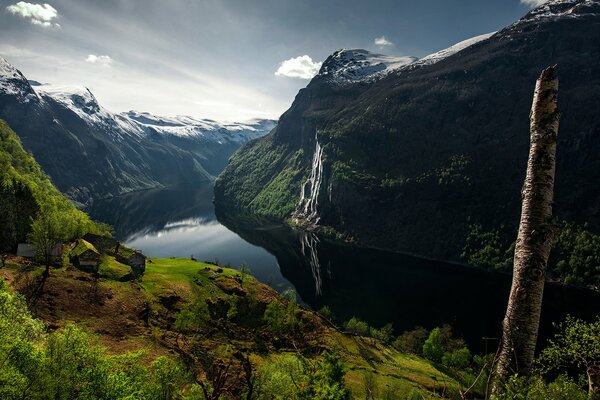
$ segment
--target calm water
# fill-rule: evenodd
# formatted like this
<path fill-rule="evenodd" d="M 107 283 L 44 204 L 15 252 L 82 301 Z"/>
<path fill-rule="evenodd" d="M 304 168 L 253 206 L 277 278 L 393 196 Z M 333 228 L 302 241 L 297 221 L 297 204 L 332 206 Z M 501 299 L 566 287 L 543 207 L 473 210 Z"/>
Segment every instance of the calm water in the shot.
<path fill-rule="evenodd" d="M 397 332 L 413 328 L 418 325 L 431 328 L 448 322 L 476 350 L 484 350 L 482 337 L 497 337 L 510 289 L 510 276 L 487 273 L 460 266 L 383 251 L 353 247 L 324 240 L 313 234 L 247 217 L 216 214 L 212 202 L 212 186 L 193 191 L 174 189 L 136 193 L 98 203 L 90 211 L 92 216 L 113 225 L 120 240 L 152 257 L 194 257 L 199 260 L 218 261 L 222 264 L 237 267 L 245 262 L 249 265 L 254 276 L 278 290 L 293 288 L 307 305 L 315 309 L 328 305 L 339 322 L 357 316 L 377 327 L 392 321 Z M 600 294 L 548 284 L 545 294 L 540 337 L 544 341 L 552 332 L 552 322 L 561 321 L 568 313 L 587 319 L 592 318 L 600 311 Z"/>

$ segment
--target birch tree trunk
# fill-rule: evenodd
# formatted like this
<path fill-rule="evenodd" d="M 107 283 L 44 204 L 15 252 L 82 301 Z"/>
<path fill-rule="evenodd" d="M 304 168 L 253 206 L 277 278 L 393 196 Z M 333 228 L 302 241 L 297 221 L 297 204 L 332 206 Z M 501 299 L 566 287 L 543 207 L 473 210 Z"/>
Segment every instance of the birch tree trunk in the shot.
<path fill-rule="evenodd" d="M 522 190 L 522 208 L 518 233 L 514 256 L 514 266 L 512 284 L 507 310 L 503 323 L 503 332 L 496 373 L 494 392 L 498 393 L 501 383 L 512 374 L 528 375 L 532 363 L 537 339 L 547 264 L 553 237 L 553 227 L 551 221 L 555 171 L 555 157 L 559 120 L 559 112 L 557 106 L 558 80 L 555 75 L 554 66 L 543 70 L 536 84 L 530 116 L 530 148 L 525 181 Z"/>

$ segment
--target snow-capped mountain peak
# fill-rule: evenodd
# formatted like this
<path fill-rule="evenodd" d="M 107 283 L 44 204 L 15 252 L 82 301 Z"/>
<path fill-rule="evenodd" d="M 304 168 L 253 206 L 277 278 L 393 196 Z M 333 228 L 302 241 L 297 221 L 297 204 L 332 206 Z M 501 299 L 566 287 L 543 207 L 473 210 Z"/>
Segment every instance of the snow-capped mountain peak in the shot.
<path fill-rule="evenodd" d="M 351 83 L 367 81 L 383 76 L 392 71 L 403 67 L 417 61 L 416 57 L 401 56 L 399 57 L 390 56 L 374 53 L 361 49 L 341 49 L 329 56 L 320 69 L 318 76 L 325 78 L 329 82 L 342 85 Z"/>
<path fill-rule="evenodd" d="M 579 18 L 581 17 L 600 14 L 600 0 L 551 0 L 534 9 L 514 24 L 516 25 L 522 22 L 565 17 L 570 18 Z"/>
<path fill-rule="evenodd" d="M 36 94 L 27 80 L 21 72 L 10 64 L 2 57 L 0 57 L 0 94 L 5 94 L 15 96 L 19 102 L 26 103 L 33 100 L 39 100 Z"/>
<path fill-rule="evenodd" d="M 63 86 L 57 85 L 43 84 L 35 87 L 34 89 L 39 95 L 49 97 L 75 112 L 81 117 L 86 118 L 103 113 L 104 115 L 109 113 L 102 109 L 97 100 L 90 90 L 86 87 L 80 86 Z"/>

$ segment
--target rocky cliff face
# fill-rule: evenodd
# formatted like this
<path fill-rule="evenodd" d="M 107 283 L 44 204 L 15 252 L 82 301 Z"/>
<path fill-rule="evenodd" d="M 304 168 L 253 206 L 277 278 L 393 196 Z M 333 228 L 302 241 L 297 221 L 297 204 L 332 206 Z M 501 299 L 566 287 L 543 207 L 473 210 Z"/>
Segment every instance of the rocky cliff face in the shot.
<path fill-rule="evenodd" d="M 600 188 L 596 183 L 600 175 L 600 63 L 600 2 L 596 0 L 550 1 L 500 32 L 485 36 L 427 58 L 408 63 L 367 79 L 332 84 L 330 66 L 339 56 L 338 52 L 325 62 L 321 71 L 297 97 L 271 134 L 246 146 L 234 155 L 230 164 L 217 181 L 215 192 L 217 207 L 240 210 L 276 218 L 296 217 L 301 222 L 316 225 L 364 244 L 458 261 L 470 228 L 474 225 L 500 232 L 501 239 L 512 240 L 519 217 L 520 197 L 528 150 L 528 117 L 535 80 L 543 67 L 556 64 L 560 81 L 559 104 L 562 114 L 559 137 L 555 213 L 559 218 L 589 224 L 592 230 L 600 231 Z M 303 212 L 317 157 L 320 172 L 314 205 L 309 213 Z"/>
<path fill-rule="evenodd" d="M 209 182 L 224 168 L 231 154 L 246 142 L 268 133 L 275 125 L 275 120 L 257 120 L 241 124 L 221 124 L 214 121 L 185 117 L 165 118 L 146 113 L 132 112 L 115 114 L 103 108 L 86 87 L 59 87 L 31 82 L 4 59 L 0 58 L 0 119 L 6 120 L 20 137 L 25 148 L 33 153 L 36 159 L 58 188 L 72 199 L 89 205 L 95 199 L 143 189 L 199 184 Z"/>

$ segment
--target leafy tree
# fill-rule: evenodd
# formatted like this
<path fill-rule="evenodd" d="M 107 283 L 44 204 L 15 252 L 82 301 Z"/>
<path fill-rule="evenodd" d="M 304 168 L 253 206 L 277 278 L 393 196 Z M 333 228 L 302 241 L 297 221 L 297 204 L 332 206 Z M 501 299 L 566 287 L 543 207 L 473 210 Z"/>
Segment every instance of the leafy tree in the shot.
<path fill-rule="evenodd" d="M 349 332 L 356 335 L 364 336 L 368 336 L 370 332 L 370 328 L 368 324 L 356 317 L 352 317 L 350 320 L 345 323 L 345 329 Z"/>
<path fill-rule="evenodd" d="M 423 355 L 427 358 L 437 363 L 441 362 L 443 356 L 446 351 L 446 347 L 444 342 L 444 338 L 442 332 L 440 328 L 436 327 L 431 332 L 428 338 L 425 342 L 423 346 Z"/>
<path fill-rule="evenodd" d="M 239 270 L 240 274 L 239 279 L 241 288 L 243 286 L 246 276 L 250 275 L 250 269 L 248 264 L 246 263 L 242 263 Z"/>
<path fill-rule="evenodd" d="M 307 366 L 305 371 L 308 375 L 307 384 L 302 387 L 298 394 L 298 399 L 303 400 L 344 400 L 348 399 L 350 395 L 349 391 L 344 385 L 344 379 L 345 373 L 343 364 L 340 357 L 334 353 L 326 352 L 313 361 L 308 361 Z"/>
<path fill-rule="evenodd" d="M 472 360 L 472 356 L 470 350 L 466 347 L 465 347 L 449 352 L 445 353 L 442 358 L 442 364 L 447 366 L 456 368 L 460 369 L 464 369 L 468 367 Z"/>
<path fill-rule="evenodd" d="M 67 232 L 66 230 L 67 222 L 64 214 L 57 211 L 53 205 L 44 205 L 39 211 L 36 218 L 32 222 L 29 238 L 36 248 L 36 256 L 45 263 L 45 270 L 44 275 L 49 277 L 50 260 L 55 247 L 67 239 Z"/>
<path fill-rule="evenodd" d="M 393 327 L 392 323 L 388 323 L 381 328 L 380 329 L 372 328 L 370 330 L 371 336 L 376 339 L 377 339 L 386 344 L 390 344 L 392 342 L 393 336 Z"/>
<path fill-rule="evenodd" d="M 275 299 L 268 304 L 263 315 L 263 319 L 274 333 L 291 333 L 297 330 L 300 326 L 300 322 L 297 315 L 299 310 L 296 300 L 296 293 L 292 290 L 286 290 L 283 295 L 287 300 L 287 305 L 284 305 L 282 301 L 278 299 Z"/>
<path fill-rule="evenodd" d="M 576 369 L 580 372 L 586 374 L 588 383 L 588 391 L 590 396 L 596 395 L 600 395 L 600 318 L 591 323 L 587 323 L 581 320 L 568 316 L 566 321 L 557 325 L 559 331 L 542 352 L 537 360 L 537 364 L 542 372 L 545 373 L 555 370 L 560 370 L 566 366 L 572 367 Z"/>

